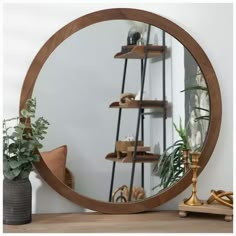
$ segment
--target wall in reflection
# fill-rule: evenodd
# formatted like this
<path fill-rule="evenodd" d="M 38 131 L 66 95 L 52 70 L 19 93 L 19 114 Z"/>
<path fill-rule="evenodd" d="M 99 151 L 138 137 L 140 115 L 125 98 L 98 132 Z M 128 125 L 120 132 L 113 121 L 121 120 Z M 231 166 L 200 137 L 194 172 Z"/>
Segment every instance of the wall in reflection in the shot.
<path fill-rule="evenodd" d="M 120 51 L 122 45 L 126 45 L 128 32 L 132 26 L 143 27 L 143 24 L 137 24 L 127 21 L 116 20 L 99 23 L 88 27 L 76 33 L 64 41 L 50 56 L 40 72 L 33 94 L 37 99 L 38 115 L 44 115 L 51 123 L 47 138 L 44 144 L 44 150 L 50 150 L 65 144 L 68 146 L 68 152 L 66 165 L 74 175 L 75 183 L 75 191 L 92 198 L 108 201 L 112 164 L 113 163 L 104 159 L 107 154 L 114 151 L 116 130 L 118 114 L 118 110 L 108 108 L 111 102 L 119 100 L 123 73 L 124 60 L 113 58 L 116 53 Z M 185 88 L 186 77 L 184 47 L 170 35 L 166 34 L 166 43 L 168 50 L 166 57 L 166 99 L 170 104 L 166 124 L 166 146 L 172 145 L 178 136 L 173 127 L 173 121 L 178 125 L 180 116 L 185 125 L 186 110 L 185 93 L 179 92 Z M 163 72 L 161 56 L 154 59 L 148 59 L 145 88 L 147 98 L 162 100 L 162 76 Z M 144 138 L 146 146 L 150 146 L 152 152 L 163 153 L 163 120 L 160 114 L 145 117 Z M 140 90 L 140 60 L 129 60 L 128 65 L 125 91 L 135 93 Z M 120 140 L 135 133 L 138 110 L 134 109 L 123 110 L 121 123 Z M 147 163 L 145 167 L 145 176 L 144 180 L 146 196 L 148 197 L 159 192 L 160 188 L 152 189 L 161 182 L 157 173 L 153 172 L 154 165 Z M 116 164 L 114 190 L 125 184 L 129 186 L 131 173 L 131 164 Z M 162 30 L 152 27 L 150 43 L 157 44 L 162 44 Z M 141 176 L 140 163 L 136 167 L 134 185 L 141 186 Z"/>
<path fill-rule="evenodd" d="M 60 45 L 52 54 L 43 67 L 36 84 L 34 94 L 37 98 L 38 102 L 38 109 L 39 113 L 43 113 L 51 123 L 48 136 L 45 142 L 44 150 L 50 150 L 64 144 L 68 145 L 67 167 L 71 170 L 74 175 L 75 181 L 75 190 L 87 196 L 103 200 L 108 200 L 111 171 L 112 162 L 104 160 L 106 155 L 114 150 L 116 126 L 118 111 L 109 108 L 110 103 L 118 99 L 120 95 L 121 83 L 124 61 L 112 58 L 120 50 L 121 46 L 126 44 L 127 33 L 130 27 L 128 23 L 113 22 L 111 21 L 98 24 L 88 27 L 73 35 Z M 134 60 L 129 65 L 127 73 L 127 78 L 126 89 L 131 92 L 138 92 L 140 83 L 140 63 Z M 134 134 L 136 115 L 136 111 L 127 111 L 123 113 L 122 124 L 120 137 L 124 137 L 129 134 Z M 130 177 L 130 165 L 123 165 L 117 166 L 115 188 L 125 183 Z M 139 183 L 140 171 L 137 167 L 136 178 Z"/>

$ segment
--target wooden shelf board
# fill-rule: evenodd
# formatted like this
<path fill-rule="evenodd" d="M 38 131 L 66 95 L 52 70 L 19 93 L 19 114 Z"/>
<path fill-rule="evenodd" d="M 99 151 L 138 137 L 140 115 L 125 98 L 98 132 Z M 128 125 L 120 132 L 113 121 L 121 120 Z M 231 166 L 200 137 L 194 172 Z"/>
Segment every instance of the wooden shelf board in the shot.
<path fill-rule="evenodd" d="M 137 146 L 137 152 L 145 152 L 150 151 L 151 148 L 150 147 L 142 146 Z M 134 146 L 129 146 L 131 147 L 127 147 L 127 151 L 132 152 L 134 152 L 135 148 Z"/>
<path fill-rule="evenodd" d="M 161 155 L 149 153 L 145 153 L 145 155 L 137 155 L 136 159 L 136 163 L 143 163 L 147 162 L 145 163 L 155 162 L 159 160 L 160 156 Z M 116 153 L 109 153 L 106 157 L 105 159 L 108 160 L 117 162 L 126 163 L 131 163 L 133 162 L 133 158 L 130 158 L 127 156 L 124 157 L 119 159 L 119 157 L 118 159 Z"/>
<path fill-rule="evenodd" d="M 141 102 L 137 100 L 132 100 L 127 103 L 121 104 L 118 101 L 111 103 L 109 107 L 112 108 L 140 108 L 138 107 L 147 108 L 162 108 L 166 107 L 167 103 L 167 102 L 162 101 L 158 100 L 144 100 Z"/>
<path fill-rule="evenodd" d="M 145 58 L 145 50 L 147 50 L 147 58 L 151 58 L 156 57 L 162 54 L 166 49 L 167 48 L 163 46 L 151 45 L 147 46 L 143 45 L 130 45 L 126 46 L 122 46 L 122 50 L 114 56 L 114 58 L 127 59 L 141 59 Z"/>

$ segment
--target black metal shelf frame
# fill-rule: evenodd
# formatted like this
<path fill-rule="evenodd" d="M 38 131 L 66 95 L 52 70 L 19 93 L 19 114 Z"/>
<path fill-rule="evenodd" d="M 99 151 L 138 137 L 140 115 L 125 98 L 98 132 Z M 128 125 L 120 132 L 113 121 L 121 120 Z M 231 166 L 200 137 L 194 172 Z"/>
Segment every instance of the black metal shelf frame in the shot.
<path fill-rule="evenodd" d="M 132 168 L 131 172 L 130 185 L 129 189 L 133 189 L 133 184 L 135 171 L 137 151 L 137 145 L 139 136 L 140 126 L 141 128 L 141 140 L 144 141 L 144 122 L 145 114 L 144 110 L 145 109 L 140 106 L 138 109 L 137 123 L 136 130 L 135 143 L 133 157 Z M 141 89 L 140 100 L 142 103 L 143 99 L 143 94 L 145 82 L 146 69 L 148 56 L 148 50 L 145 50 L 145 55 L 144 59 L 141 59 Z M 163 67 L 162 71 L 163 71 L 162 79 L 162 83 L 163 87 L 162 86 L 163 94 L 163 99 L 164 103 L 166 101 L 165 82 L 166 78 L 165 69 L 165 52 L 163 52 L 162 55 L 162 63 Z M 164 107 L 163 112 L 163 150 L 165 150 L 166 146 L 166 107 Z M 116 163 L 117 162 L 113 161 L 112 170 L 110 189 L 109 197 L 109 201 L 111 202 L 114 182 Z M 125 87 L 126 74 L 127 68 L 128 60 L 126 57 L 124 64 L 123 79 L 122 81 L 121 94 L 124 93 Z M 120 127 L 121 122 L 122 108 L 119 108 L 118 117 L 116 136 L 116 141 L 120 140 L 119 139 Z M 141 163 L 141 185 L 144 189 L 144 163 Z M 146 46 L 149 44 L 151 25 L 149 25 L 148 28 Z M 165 33 L 163 30 L 162 38 L 163 42 L 163 46 L 165 47 Z M 129 196 L 128 201 L 131 201 L 132 193 L 132 191 L 129 191 Z"/>

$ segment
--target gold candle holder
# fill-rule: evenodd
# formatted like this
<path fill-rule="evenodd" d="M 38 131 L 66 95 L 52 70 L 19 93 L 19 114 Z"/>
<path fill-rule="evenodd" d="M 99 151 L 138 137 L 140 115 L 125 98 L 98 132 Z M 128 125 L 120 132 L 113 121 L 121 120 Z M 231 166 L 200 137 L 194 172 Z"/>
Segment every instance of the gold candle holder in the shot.
<path fill-rule="evenodd" d="M 197 196 L 197 190 L 196 186 L 197 182 L 197 172 L 200 167 L 198 165 L 200 154 L 199 152 L 193 152 L 192 154 L 191 152 L 192 158 L 192 162 L 191 166 L 193 174 L 192 181 L 192 194 L 190 198 L 184 201 L 184 204 L 191 206 L 199 206 L 203 204 L 199 199 Z"/>
<path fill-rule="evenodd" d="M 182 153 L 183 157 L 183 160 L 185 172 L 187 172 L 187 171 L 189 168 L 189 164 L 188 160 L 189 156 L 189 149 L 183 149 Z"/>

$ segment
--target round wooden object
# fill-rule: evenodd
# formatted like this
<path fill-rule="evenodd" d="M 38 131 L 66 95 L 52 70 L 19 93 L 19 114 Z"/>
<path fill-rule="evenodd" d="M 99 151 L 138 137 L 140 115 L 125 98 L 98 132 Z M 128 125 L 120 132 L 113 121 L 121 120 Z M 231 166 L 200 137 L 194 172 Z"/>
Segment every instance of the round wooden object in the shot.
<path fill-rule="evenodd" d="M 231 215 L 226 215 L 225 217 L 225 221 L 230 222 L 233 220 L 233 216 Z"/>
<path fill-rule="evenodd" d="M 185 211 L 179 211 L 179 216 L 182 217 L 186 217 L 187 216 L 187 212 Z"/>
<path fill-rule="evenodd" d="M 119 19 L 145 22 L 161 29 L 167 32 L 181 42 L 190 52 L 198 64 L 203 74 L 209 89 L 210 103 L 211 112 L 208 131 L 201 155 L 199 164 L 202 168 L 198 171 L 200 172 L 204 169 L 214 149 L 219 133 L 221 121 L 221 97 L 218 83 L 215 72 L 206 54 L 196 41 L 183 29 L 171 21 L 163 17 L 153 13 L 141 10 L 122 8 L 113 8 L 99 11 L 85 15 L 73 21 L 66 25 L 53 35 L 42 47 L 34 59 L 26 75 L 22 89 L 20 101 L 20 109 L 22 109 L 27 99 L 31 97 L 36 80 L 41 69 L 47 59 L 51 54 L 63 41 L 74 33 L 88 26 L 99 22 Z M 159 194 L 148 198 L 142 201 L 125 203 L 113 203 L 98 201 L 85 196 L 75 191 L 67 186 L 57 179 L 42 160 L 34 165 L 40 174 L 49 185 L 60 194 L 71 201 L 83 207 L 97 211 L 107 213 L 133 213 L 147 211 L 160 205 L 170 200 L 180 193 L 190 185 L 192 177 L 191 172 L 187 173 L 182 179 L 172 186 Z"/>

